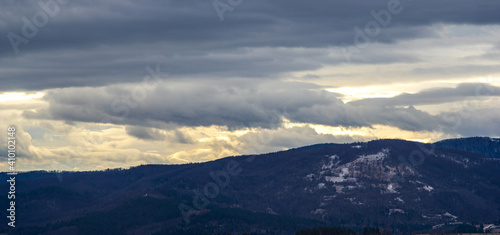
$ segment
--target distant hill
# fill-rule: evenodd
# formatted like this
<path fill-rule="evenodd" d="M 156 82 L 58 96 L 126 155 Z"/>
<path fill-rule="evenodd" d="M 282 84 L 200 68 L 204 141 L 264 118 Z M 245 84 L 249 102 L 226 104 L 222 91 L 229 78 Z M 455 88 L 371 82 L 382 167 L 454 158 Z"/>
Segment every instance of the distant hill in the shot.
<path fill-rule="evenodd" d="M 500 158 L 500 138 L 478 137 L 472 137 L 468 138 L 449 139 L 440 141 L 435 143 L 435 145 L 446 148 L 455 149 L 469 152 L 482 154 L 487 157 L 492 158 Z"/>
<path fill-rule="evenodd" d="M 4 226 L 1 232 L 25 234 L 175 234 L 214 234 L 218 233 L 281 234 L 292 234 L 301 229 L 323 226 L 339 226 L 351 228 L 376 227 L 402 232 L 417 231 L 437 231 L 441 228 L 462 223 L 486 223 L 500 220 L 500 160 L 487 158 L 482 155 L 433 145 L 401 140 L 378 140 L 365 143 L 339 144 L 321 144 L 267 154 L 230 157 L 204 163 L 177 165 L 149 165 L 134 167 L 127 170 L 112 170 L 93 172 L 67 172 L 59 174 L 39 171 L 20 174 L 16 179 L 16 200 L 19 230 L 7 230 Z M 1 173 L 0 178 L 0 188 L 8 189 L 6 173 Z M 7 197 L 0 197 L 0 204 L 8 205 Z M 6 210 L 0 216 L 6 216 Z"/>

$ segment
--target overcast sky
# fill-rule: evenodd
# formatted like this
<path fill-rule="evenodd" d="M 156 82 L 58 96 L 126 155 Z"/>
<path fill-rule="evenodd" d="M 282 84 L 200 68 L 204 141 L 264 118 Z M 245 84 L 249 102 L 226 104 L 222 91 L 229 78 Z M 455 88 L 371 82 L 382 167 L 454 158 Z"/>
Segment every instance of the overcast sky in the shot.
<path fill-rule="evenodd" d="M 19 170 L 95 170 L 155 163 L 170 164 L 208 161 L 227 156 L 275 151 L 323 142 L 345 143 L 383 138 L 395 138 L 431 142 L 447 138 L 474 136 L 500 137 L 500 131 L 500 2 L 488 0 L 420 0 L 377 0 L 363 1 L 341 0 L 318 1 L 278 0 L 271 1 L 249 0 L 182 1 L 178 0 L 150 1 L 104 0 L 77 1 L 65 0 L 15 1 L 0 2 L 0 72 L 0 120 L 3 126 L 16 125 L 19 154 L 18 166 Z M 6 135 L 0 136 L 0 152 L 6 152 Z M 7 170 L 7 160 L 0 162 L 1 171 Z"/>

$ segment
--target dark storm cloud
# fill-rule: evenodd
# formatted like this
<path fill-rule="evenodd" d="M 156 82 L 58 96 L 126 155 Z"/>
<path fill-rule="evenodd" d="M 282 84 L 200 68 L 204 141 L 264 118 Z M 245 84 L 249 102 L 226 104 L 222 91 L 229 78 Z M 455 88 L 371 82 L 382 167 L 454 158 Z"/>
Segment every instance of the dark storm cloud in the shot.
<path fill-rule="evenodd" d="M 163 78 L 180 80 L 201 78 L 206 81 L 215 80 L 225 77 L 229 78 L 240 77 L 268 78 L 284 71 L 290 72 L 303 70 L 316 69 L 320 67 L 322 62 L 326 60 L 326 53 L 321 51 L 310 52 L 298 49 L 291 51 L 280 51 L 279 49 L 253 50 L 240 49 L 231 51 L 219 51 L 219 54 L 194 53 L 178 55 L 160 55 L 156 54 L 160 45 L 150 45 L 143 51 L 125 48 L 112 48 L 86 52 L 68 52 L 62 51 L 49 55 L 45 54 L 14 58 L 0 58 L 1 65 L 9 68 L 1 76 L 5 76 L 1 82 L 5 84 L 0 90 L 8 88 L 26 90 L 36 90 L 50 88 L 59 88 L 75 86 L 103 86 L 108 84 L 129 82 L 134 83 L 141 82 L 143 77 L 151 74 L 144 68 L 148 66 L 152 67 L 159 66 L 158 72 Z M 22 83 L 23 80 L 31 81 Z"/>
<path fill-rule="evenodd" d="M 127 126 L 126 129 L 127 134 L 131 136 L 135 137 L 139 139 L 150 140 L 165 140 L 166 136 L 158 130 L 153 128 L 148 128 L 133 126 Z"/>
<path fill-rule="evenodd" d="M 159 86 L 154 90 L 141 96 L 140 101 L 134 99 L 134 90 L 139 86 L 117 86 L 105 88 L 73 88 L 59 89 L 48 93 L 45 98 L 50 104 L 49 109 L 40 109 L 35 112 L 26 110 L 23 115 L 28 118 L 54 119 L 58 120 L 88 122 L 108 122 L 112 123 L 161 128 L 175 128 L 175 126 L 225 126 L 232 130 L 251 127 L 274 129 L 280 127 L 283 117 L 295 122 L 300 122 L 349 127 L 363 127 L 379 124 L 395 126 L 405 130 L 417 131 L 422 130 L 433 130 L 439 127 L 435 117 L 424 112 L 411 108 L 390 108 L 379 106 L 356 106 L 345 104 L 339 100 L 336 94 L 325 91 L 315 85 L 304 83 L 280 82 L 264 82 L 257 84 L 250 81 L 244 82 L 239 81 L 232 84 L 224 82 L 214 82 L 210 85 L 193 82 L 171 83 Z M 133 136 L 144 139 L 158 139 L 149 131 L 131 129 L 127 132 Z"/>
<path fill-rule="evenodd" d="M 331 94 L 325 91 L 310 91 L 310 89 L 320 89 L 317 85 L 301 83 L 278 83 L 270 82 L 258 83 L 240 80 L 231 84 L 224 82 L 212 82 L 208 84 L 201 84 L 197 82 L 172 82 L 157 86 L 154 90 L 148 91 L 137 100 L 134 91 L 139 85 L 124 86 L 120 85 L 103 88 L 73 88 L 59 89 L 48 92 L 45 99 L 50 103 L 49 109 L 41 109 L 36 113 L 26 112 L 25 116 L 29 118 L 51 118 L 55 119 L 88 122 L 100 122 L 104 119 L 113 123 L 152 126 L 156 126 L 158 122 L 189 126 L 209 126 L 214 125 L 227 126 L 231 129 L 250 127 L 263 127 L 270 128 L 271 120 L 280 118 L 280 110 L 286 107 L 288 111 L 296 111 L 299 107 L 326 104 L 336 99 L 336 94 Z"/>
<path fill-rule="evenodd" d="M 326 1 L 300 1 L 296 0 L 264 1 L 245 1 L 232 12 L 227 12 L 225 22 L 220 22 L 212 3 L 214 1 L 170 1 L 73 1 L 68 5 L 61 6 L 60 13 L 51 18 L 49 24 L 43 28 L 47 33 L 37 35 L 40 46 L 46 46 L 60 48 L 102 44 L 171 42 L 192 47 L 194 42 L 203 42 L 203 45 L 194 45 L 198 49 L 227 48 L 261 46 L 278 46 L 321 47 L 338 43 L 342 40 L 352 39 L 351 32 L 354 26 L 362 27 L 373 18 L 370 14 L 371 10 L 379 11 L 387 8 L 388 0 L 383 0 L 356 2 L 346 0 Z M 471 2 L 463 0 L 457 1 L 451 0 L 410 2 L 401 0 L 400 4 L 403 10 L 392 23 L 395 25 L 418 26 L 441 22 L 452 23 L 488 24 L 500 22 L 500 18 L 496 10 L 499 3 L 483 0 Z M 3 3 L 4 12 L 10 13 L 1 18 L 7 22 L 5 28 L 13 31 L 21 26 L 20 18 L 32 16 L 36 11 L 41 10 L 37 1 L 26 1 L 22 3 Z M 397 38 L 405 36 L 401 34 Z"/>
<path fill-rule="evenodd" d="M 126 126 L 126 133 L 129 135 L 142 140 L 159 141 L 168 140 L 168 142 L 174 142 L 184 144 L 193 144 L 194 141 L 189 135 L 178 130 L 171 132 L 163 132 L 158 129 L 154 128 L 150 128 L 141 126 Z"/>
<path fill-rule="evenodd" d="M 500 132 L 500 113 L 498 109 L 492 108 L 486 108 L 478 107 L 473 104 L 466 104 L 461 108 L 453 112 L 445 112 L 438 115 L 441 125 L 444 126 L 447 133 L 454 133 L 459 134 L 462 136 L 485 136 L 498 137 Z"/>
<path fill-rule="evenodd" d="M 437 88 L 425 90 L 414 94 L 403 94 L 390 98 L 377 98 L 365 99 L 348 103 L 361 109 L 368 107 L 374 107 L 377 109 L 394 109 L 399 111 L 402 109 L 394 107 L 410 106 L 405 113 L 401 113 L 399 116 L 395 117 L 392 112 L 385 112 L 375 116 L 377 118 L 384 116 L 384 120 L 388 121 L 392 120 L 395 124 L 391 124 L 406 130 L 424 130 L 428 127 L 433 126 L 433 130 L 437 130 L 452 134 L 458 134 L 462 136 L 497 136 L 500 131 L 500 113 L 497 106 L 487 102 L 484 104 L 475 101 L 485 100 L 500 96 L 500 87 L 482 83 L 463 83 L 454 88 Z M 433 116 L 424 112 L 416 110 L 412 105 L 428 105 L 443 104 L 446 103 L 453 103 L 449 108 L 453 111 L 445 111 Z M 399 119 L 407 115 L 406 121 L 398 125 Z M 490 104 L 491 107 L 485 108 L 484 106 Z M 406 128 L 401 126 L 406 124 Z"/>
<path fill-rule="evenodd" d="M 296 51 L 291 54 L 271 50 L 271 55 L 254 52 L 253 48 L 322 48 L 339 46 L 341 42 L 352 43 L 355 34 L 352 28 L 357 27 L 363 28 L 372 19 L 371 10 L 379 11 L 387 9 L 387 1 L 300 1 L 296 0 L 262 1 L 245 1 L 232 12 L 227 12 L 221 23 L 211 1 L 72 1 L 67 5 L 60 5 L 57 14 L 48 18 L 48 22 L 25 44 L 19 44 L 19 54 L 15 54 L 7 36 L 11 32 L 22 36 L 23 17 L 31 21 L 36 14 L 42 10 L 38 1 L 5 1 L 1 2 L 0 28 L 0 64 L 0 90 L 35 90 L 59 87 L 82 86 L 98 86 L 127 82 L 135 82 L 145 75 L 143 69 L 146 65 L 163 64 L 173 79 L 185 76 L 197 76 L 210 79 L 229 77 L 270 77 L 285 72 L 315 69 L 324 64 L 344 63 L 344 57 L 330 58 L 320 51 L 310 56 L 303 51 Z M 402 1 L 403 12 L 392 16 L 392 22 L 373 41 L 391 43 L 400 40 L 432 35 L 432 31 L 422 27 L 437 23 L 482 24 L 496 24 L 500 22 L 500 16 L 497 11 L 500 3 L 486 0 L 470 1 L 461 0 L 425 1 Z M 396 55 L 383 61 L 416 61 L 417 59 L 407 55 Z M 354 58 L 353 63 L 367 63 L 380 62 L 380 58 Z"/>
<path fill-rule="evenodd" d="M 333 104 L 325 105 L 316 105 L 309 107 L 303 107 L 297 112 L 290 115 L 292 120 L 296 121 L 334 126 L 363 127 L 369 127 L 378 124 L 394 126 L 404 130 L 415 131 L 427 131 L 440 129 L 436 118 L 428 113 L 418 110 L 412 107 L 406 108 L 396 108 L 377 106 L 360 106 L 358 107 L 338 101 Z"/>
<path fill-rule="evenodd" d="M 192 143 L 192 139 L 175 130 L 182 126 L 194 127 L 205 126 L 226 126 L 230 130 L 249 128 L 279 129 L 282 125 L 282 117 L 294 122 L 298 122 L 347 127 L 370 127 L 378 124 L 392 126 L 411 131 L 440 131 L 465 135 L 492 135 L 500 131 L 498 110 L 494 108 L 487 109 L 472 101 L 498 95 L 500 88 L 485 84 L 461 84 L 454 88 L 440 88 L 425 90 L 416 94 L 404 94 L 394 98 L 380 99 L 368 99 L 344 104 L 337 94 L 324 91 L 322 87 L 307 83 L 268 81 L 237 80 L 230 83 L 223 81 L 204 84 L 194 81 L 170 82 L 159 85 L 154 89 L 140 92 L 139 85 L 119 85 L 97 88 L 69 88 L 50 90 L 44 98 L 50 104 L 48 108 L 41 108 L 35 111 L 24 111 L 24 117 L 38 119 L 61 120 L 68 122 L 112 123 L 128 126 L 126 130 L 129 135 L 146 140 L 167 140 L 182 143 Z M 412 105 L 433 104 L 440 104 L 448 102 L 459 102 L 458 110 L 433 115 L 417 109 Z M 165 132 L 158 129 L 171 130 Z"/>
<path fill-rule="evenodd" d="M 444 103 L 462 101 L 466 99 L 479 99 L 491 96 L 500 96 L 500 87 L 493 86 L 488 84 L 480 83 L 463 83 L 454 88 L 435 88 L 421 91 L 417 93 L 413 94 L 404 93 L 395 97 L 387 98 L 373 98 L 350 102 L 350 104 L 357 106 L 359 105 L 368 106 L 402 106 L 417 105 L 440 104 Z"/>

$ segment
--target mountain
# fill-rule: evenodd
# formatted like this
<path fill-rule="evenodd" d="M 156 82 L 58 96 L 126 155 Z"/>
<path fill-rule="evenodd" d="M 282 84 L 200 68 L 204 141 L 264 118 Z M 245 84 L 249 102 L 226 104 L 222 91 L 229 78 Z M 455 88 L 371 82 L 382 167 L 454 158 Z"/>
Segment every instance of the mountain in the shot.
<path fill-rule="evenodd" d="M 500 138 L 478 137 L 470 137 L 468 138 L 449 139 L 441 141 L 435 143 L 435 145 L 446 148 L 461 150 L 469 152 L 482 154 L 487 157 L 494 158 L 500 158 Z"/>
<path fill-rule="evenodd" d="M 387 228 L 397 232 L 438 230 L 454 224 L 467 223 L 475 224 L 492 222 L 500 220 L 500 160 L 485 157 L 479 154 L 441 147 L 437 145 L 398 140 L 378 140 L 365 143 L 339 144 L 321 144 L 268 154 L 231 157 L 203 163 L 179 165 L 144 165 L 125 170 L 113 170 L 90 172 L 31 172 L 19 174 L 16 178 L 16 211 L 19 230 L 5 230 L 1 232 L 46 234 L 212 234 L 224 232 L 262 234 L 292 234 L 300 229 L 321 226 L 340 226 L 352 228 L 373 227 Z M 7 197 L 0 197 L 0 204 L 8 205 Z M 2 172 L 0 180 L 6 183 L 7 175 Z M 4 183 L 0 187 L 8 188 L 8 184 Z"/>

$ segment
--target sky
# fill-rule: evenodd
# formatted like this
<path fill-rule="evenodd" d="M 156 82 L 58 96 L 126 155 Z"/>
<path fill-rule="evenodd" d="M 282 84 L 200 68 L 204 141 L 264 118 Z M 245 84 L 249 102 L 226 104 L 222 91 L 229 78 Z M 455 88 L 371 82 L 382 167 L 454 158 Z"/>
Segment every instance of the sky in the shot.
<path fill-rule="evenodd" d="M 450 138 L 477 136 L 500 137 L 500 2 L 487 0 L 381 0 L 359 1 L 346 0 L 312 1 L 284 0 L 265 1 L 257 0 L 163 0 L 130 0 L 86 1 L 64 0 L 15 1 L 9 0 L 0 2 L 0 122 L 5 130 L 10 126 L 16 126 L 17 168 L 21 170 L 63 170 L 76 171 L 126 168 L 143 164 L 178 164 L 208 161 L 228 156 L 271 152 L 319 143 L 348 143 L 390 138 L 429 142 Z M 7 131 L 0 135 L 1 171 L 7 171 Z"/>

